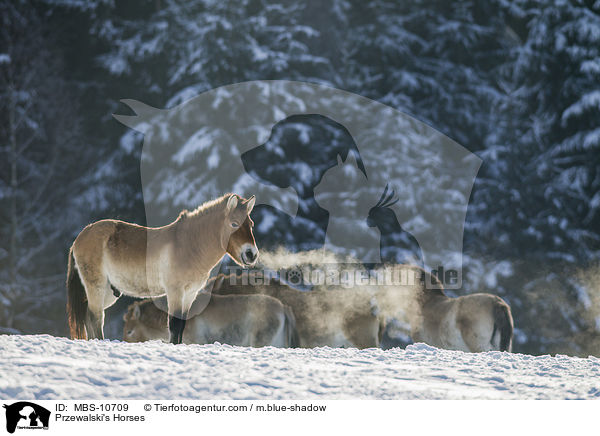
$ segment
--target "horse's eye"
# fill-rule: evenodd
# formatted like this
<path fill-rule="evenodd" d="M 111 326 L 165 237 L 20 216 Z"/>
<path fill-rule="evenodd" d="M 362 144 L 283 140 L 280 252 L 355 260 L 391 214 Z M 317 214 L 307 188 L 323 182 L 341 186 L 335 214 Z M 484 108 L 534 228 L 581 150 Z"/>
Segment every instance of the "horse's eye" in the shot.
<path fill-rule="evenodd" d="M 239 223 L 235 222 L 232 222 L 231 225 L 233 228 L 237 228 L 239 227 Z"/>
<path fill-rule="evenodd" d="M 127 331 L 127 335 L 130 336 L 133 334 L 134 330 L 135 329 L 130 329 L 132 330 Z"/>

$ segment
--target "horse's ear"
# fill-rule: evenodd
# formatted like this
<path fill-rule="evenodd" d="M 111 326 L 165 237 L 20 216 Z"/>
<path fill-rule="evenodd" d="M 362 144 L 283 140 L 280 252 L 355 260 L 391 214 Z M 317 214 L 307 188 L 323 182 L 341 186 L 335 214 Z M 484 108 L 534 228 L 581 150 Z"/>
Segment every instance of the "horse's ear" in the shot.
<path fill-rule="evenodd" d="M 141 311 L 140 310 L 139 305 L 135 305 L 133 311 L 133 315 L 134 319 L 139 319 L 141 315 Z"/>
<path fill-rule="evenodd" d="M 230 212 L 236 208 L 238 203 L 238 200 L 236 195 L 234 194 L 230 196 L 227 203 L 227 211 Z"/>
<path fill-rule="evenodd" d="M 255 205 L 255 202 L 256 200 L 254 195 L 250 197 L 250 198 L 247 202 L 246 206 L 248 215 L 251 213 Z"/>
<path fill-rule="evenodd" d="M 337 157 L 337 162 L 338 166 L 344 165 L 343 164 L 342 158 L 340 154 L 338 154 Z"/>

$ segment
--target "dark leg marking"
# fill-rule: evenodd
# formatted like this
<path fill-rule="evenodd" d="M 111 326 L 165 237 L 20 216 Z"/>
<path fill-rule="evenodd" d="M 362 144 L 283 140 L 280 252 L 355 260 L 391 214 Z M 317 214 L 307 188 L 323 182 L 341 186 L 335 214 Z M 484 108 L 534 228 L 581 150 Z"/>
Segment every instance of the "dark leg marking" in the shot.
<path fill-rule="evenodd" d="M 110 285 L 110 286 L 113 292 L 113 295 L 117 298 L 118 298 L 122 295 L 120 291 L 111 284 Z"/>
<path fill-rule="evenodd" d="M 186 320 L 170 315 L 169 316 L 169 322 L 170 342 L 174 344 L 181 344 L 182 342 L 183 332 L 186 324 Z"/>

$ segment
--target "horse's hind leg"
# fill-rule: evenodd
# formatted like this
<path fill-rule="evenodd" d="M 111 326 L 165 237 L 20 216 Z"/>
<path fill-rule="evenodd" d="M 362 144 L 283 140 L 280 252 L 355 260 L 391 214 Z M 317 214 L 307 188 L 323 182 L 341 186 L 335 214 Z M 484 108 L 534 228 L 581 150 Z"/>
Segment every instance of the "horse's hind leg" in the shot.
<path fill-rule="evenodd" d="M 100 265 L 90 261 L 86 262 L 82 261 L 80 264 L 80 275 L 86 291 L 87 307 L 87 311 L 85 319 L 85 325 L 88 339 L 103 339 L 104 309 L 106 307 L 105 303 L 107 292 L 113 298 L 112 292 L 109 287 L 107 278 L 102 271 Z"/>
<path fill-rule="evenodd" d="M 88 309 L 86 319 L 86 329 L 88 333 L 88 339 L 104 339 L 103 329 L 105 316 L 104 311 L 105 307 L 107 307 L 107 299 L 111 300 L 115 299 L 112 294 L 110 288 L 106 285 L 93 288 L 88 294 Z M 106 297 L 110 295 L 110 299 Z"/>

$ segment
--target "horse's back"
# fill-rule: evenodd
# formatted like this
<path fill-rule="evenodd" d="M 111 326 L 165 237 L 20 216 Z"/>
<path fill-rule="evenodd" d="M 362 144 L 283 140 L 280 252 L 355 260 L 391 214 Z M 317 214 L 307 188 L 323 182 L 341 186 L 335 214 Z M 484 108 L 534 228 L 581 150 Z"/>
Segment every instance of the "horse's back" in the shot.
<path fill-rule="evenodd" d="M 117 221 L 108 219 L 95 222 L 86 226 L 77 236 L 73 244 L 73 250 L 76 257 L 85 257 L 93 255 L 93 254 L 98 255 L 98 250 L 102 250 L 108 238 L 113 234 Z"/>
<path fill-rule="evenodd" d="M 107 255 L 114 263 L 130 262 L 133 260 L 146 259 L 146 253 L 148 241 L 148 229 L 138 225 L 117 220 L 108 219 L 95 222 L 85 227 L 78 235 L 73 244 L 74 253 L 77 258 L 92 258 L 97 260 Z"/>
<path fill-rule="evenodd" d="M 104 282 L 108 281 L 113 286 L 125 295 L 138 296 L 156 296 L 164 294 L 164 290 L 158 281 L 161 265 L 168 265 L 169 250 L 163 250 L 169 246 L 169 238 L 172 236 L 167 228 L 159 229 L 153 229 L 122 221 L 109 219 L 98 221 L 87 226 L 80 234 L 74 242 L 74 251 L 78 267 L 89 270 L 94 270 L 94 274 L 99 274 Z"/>
<path fill-rule="evenodd" d="M 134 224 L 121 221 L 113 221 L 113 231 L 106 241 L 106 247 L 111 259 L 115 262 L 128 262 L 141 260 L 146 261 L 149 238 L 149 233 L 150 229 Z"/>

